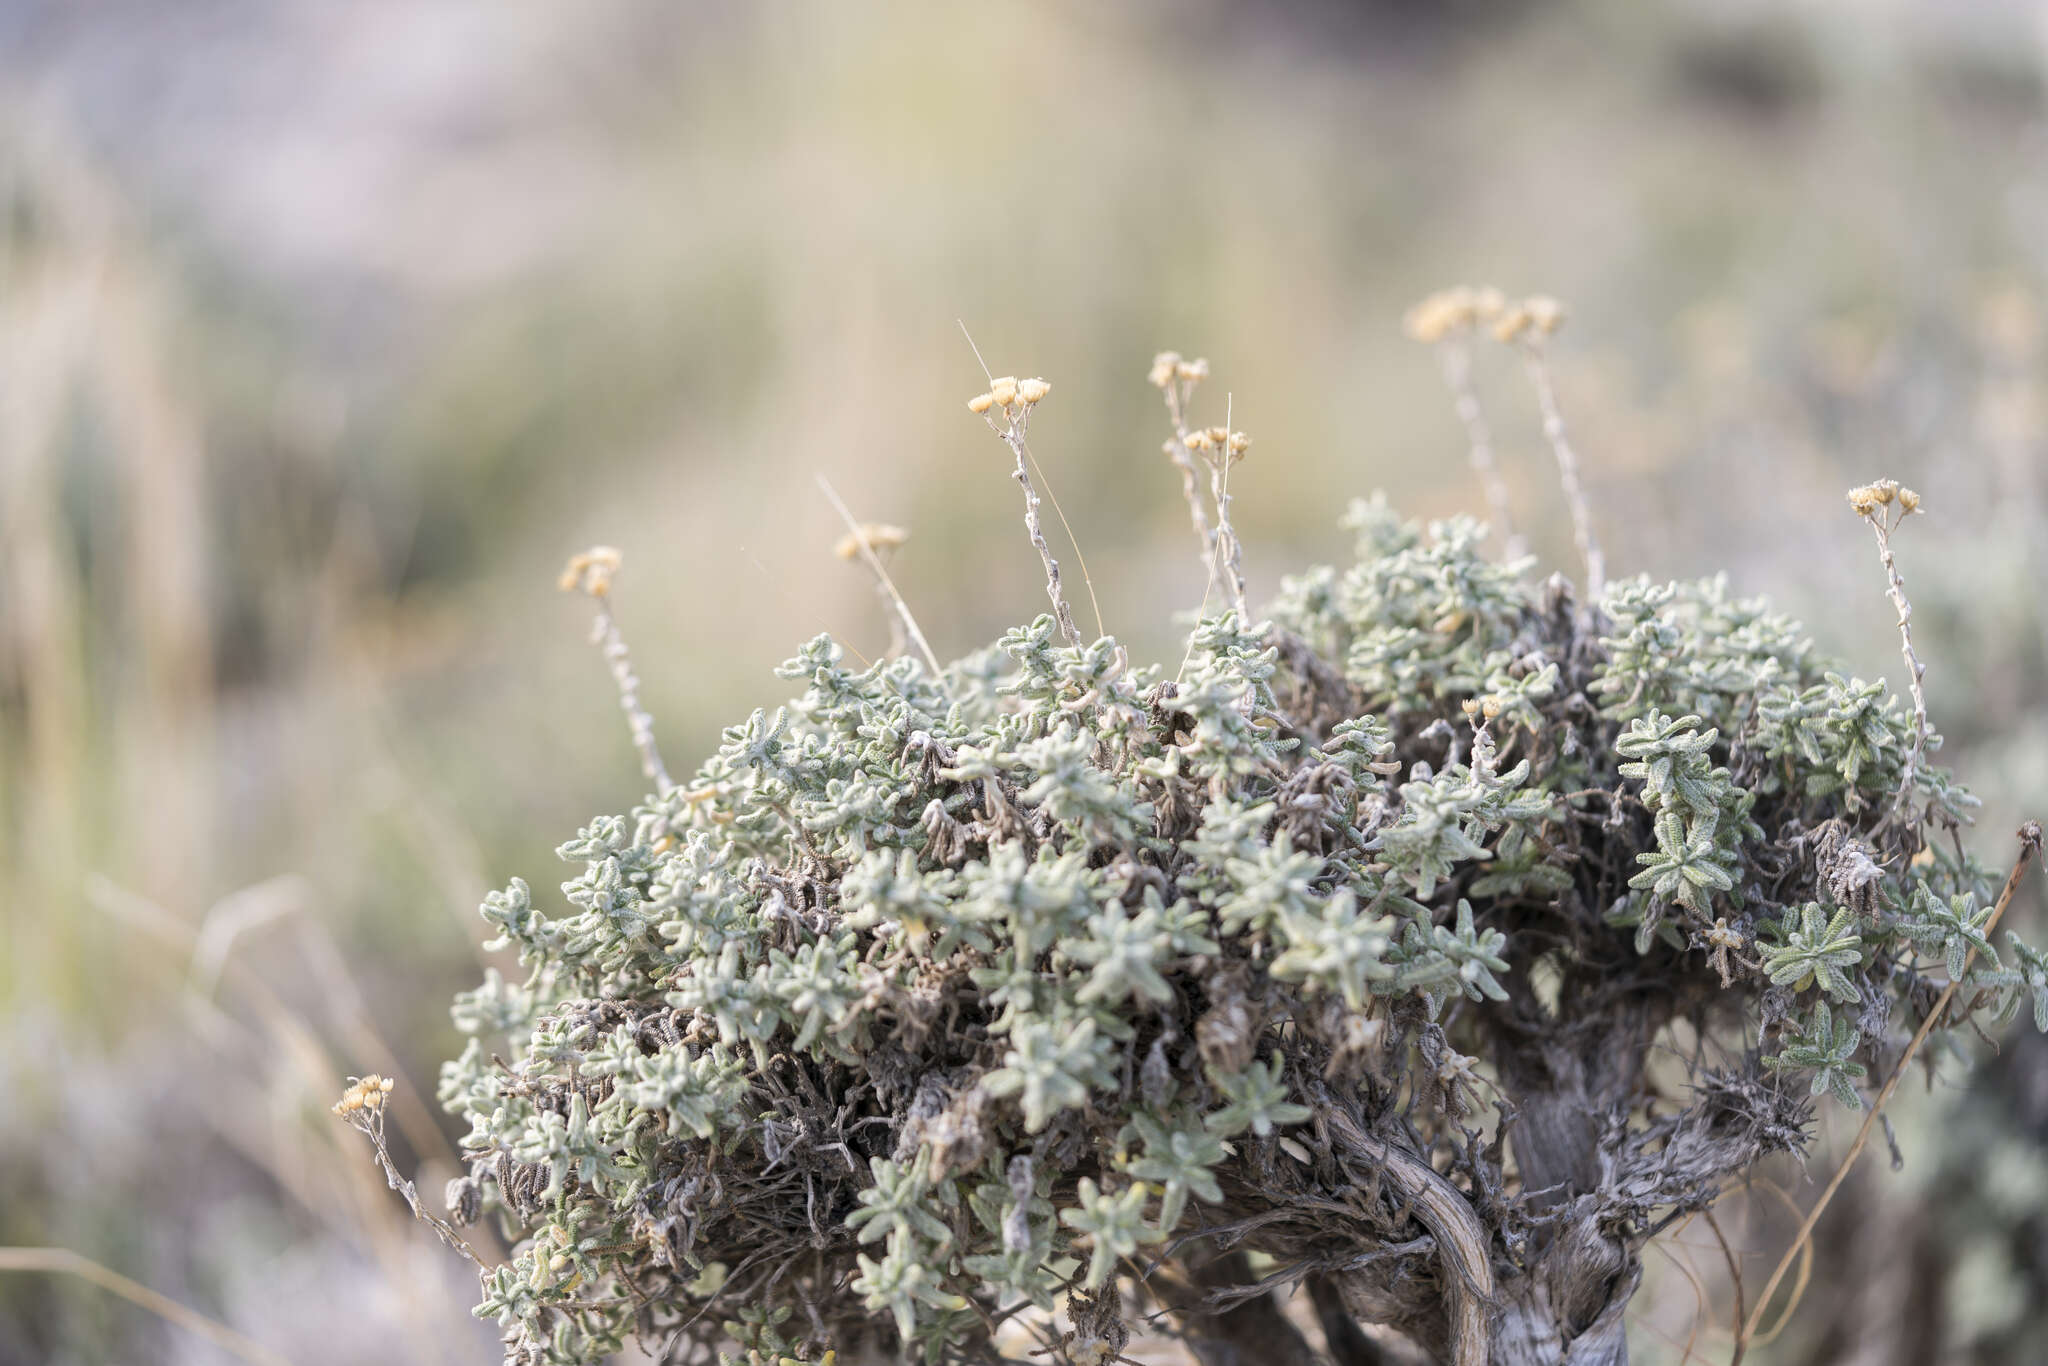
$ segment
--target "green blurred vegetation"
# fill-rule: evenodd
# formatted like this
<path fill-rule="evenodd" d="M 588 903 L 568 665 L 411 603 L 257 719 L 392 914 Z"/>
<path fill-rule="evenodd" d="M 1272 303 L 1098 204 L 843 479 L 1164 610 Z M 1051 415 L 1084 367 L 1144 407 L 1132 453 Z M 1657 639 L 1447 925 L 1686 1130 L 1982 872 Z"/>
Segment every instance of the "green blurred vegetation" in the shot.
<path fill-rule="evenodd" d="M 1144 370 L 1161 346 L 1206 355 L 1255 447 L 1234 491 L 1254 597 L 1343 547 L 1335 511 L 1375 486 L 1418 515 L 1480 507 L 1431 356 L 1399 335 L 1406 304 L 1461 278 L 1567 300 L 1558 374 L 1615 570 L 1729 575 L 1799 614 L 1860 674 L 1898 673 L 1875 552 L 1839 497 L 1849 483 L 1889 473 L 1928 496 L 1900 546 L 1946 758 L 1986 799 L 1986 848 L 2048 797 L 2048 366 L 2043 14 L 2036 6 L 1528 4 L 666 6 L 613 0 L 585 9 L 278 5 L 236 33 L 168 12 L 27 6 L 5 40 L 0 292 L 0 1242 L 72 1246 L 232 1323 L 301 1363 L 469 1358 L 463 1277 L 422 1240 L 322 1110 L 348 1071 L 398 1071 L 419 1099 L 405 1136 L 432 1172 L 448 1151 L 429 1111 L 450 993 L 478 974 L 476 900 L 515 872 L 547 886 L 556 841 L 638 794 L 636 765 L 581 607 L 552 590 L 559 561 L 592 541 L 626 550 L 619 606 L 671 764 L 690 766 L 723 725 L 783 692 L 768 669 L 819 629 L 874 652 L 888 628 L 812 480 L 827 474 L 860 513 L 913 529 L 891 569 L 941 654 L 977 646 L 1041 601 L 1000 449 L 960 406 L 981 382 L 958 319 L 996 369 L 1051 379 L 1034 445 L 1087 557 L 1107 628 L 1157 658 L 1203 589 Z M 84 1286 L 0 1278 L 0 1362 L 219 1359 Z M 1518 509 L 1550 565 L 1571 565 L 1568 525 L 1526 390 L 1502 355 L 1480 367 Z M 1690 1330 L 1691 1289 L 1670 1277 L 1642 1299 L 1644 1361 Z"/>

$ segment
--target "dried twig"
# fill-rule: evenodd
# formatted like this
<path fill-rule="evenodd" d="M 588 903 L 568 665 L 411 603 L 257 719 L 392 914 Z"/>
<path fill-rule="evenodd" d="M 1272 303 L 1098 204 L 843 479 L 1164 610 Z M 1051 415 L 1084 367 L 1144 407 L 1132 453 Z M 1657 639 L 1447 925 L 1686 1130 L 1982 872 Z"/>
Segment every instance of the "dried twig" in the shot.
<path fill-rule="evenodd" d="M 1964 960 L 1964 972 L 1951 981 L 1936 1000 L 1892 1070 L 1865 1117 L 1849 1149 L 1806 1216 L 1795 1239 L 1780 1258 L 1736 1340 L 1736 1358 L 1738 1362 L 1746 1343 L 1754 1337 L 1772 1296 L 1796 1256 L 1809 1241 L 1818 1222 L 1862 1151 L 1877 1121 L 1923 1042 L 1944 1014 L 1978 954 L 1972 948 Z M 1988 939 L 2011 902 L 2029 864 L 2040 851 L 2043 837 L 2040 823 L 2029 820 L 2017 833 L 2022 845 L 1990 917 L 1981 930 Z"/>

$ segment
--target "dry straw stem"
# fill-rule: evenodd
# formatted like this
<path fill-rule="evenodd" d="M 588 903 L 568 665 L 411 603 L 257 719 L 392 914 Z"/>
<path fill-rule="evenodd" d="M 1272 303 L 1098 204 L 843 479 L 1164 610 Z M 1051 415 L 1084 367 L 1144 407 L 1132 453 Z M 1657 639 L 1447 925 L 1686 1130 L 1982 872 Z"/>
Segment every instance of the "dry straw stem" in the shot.
<path fill-rule="evenodd" d="M 663 795 L 674 787 L 655 742 L 652 718 L 640 703 L 638 678 L 632 667 L 630 654 L 610 606 L 611 583 L 623 560 L 619 551 L 609 546 L 597 546 L 571 557 L 557 583 L 563 591 L 580 591 L 592 598 L 598 608 L 591 639 L 602 649 L 618 689 L 635 747 L 641 756 L 643 773 Z"/>
<path fill-rule="evenodd" d="M 876 552 L 878 538 L 889 539 L 884 533 L 897 530 L 858 523 L 827 478 L 821 474 L 816 477 L 819 488 L 848 526 L 848 536 L 839 547 L 843 558 L 848 558 L 843 551 L 850 541 L 855 552 L 866 561 L 895 610 L 905 633 L 915 645 L 936 679 L 943 673 L 941 666 L 915 620 L 907 603 L 892 581 Z M 894 539 L 899 545 L 903 537 L 899 531 Z"/>
<path fill-rule="evenodd" d="M 1909 689 L 1914 705 L 1914 738 L 1904 764 L 1894 810 L 1904 815 L 1924 752 L 1929 723 L 1923 684 L 1926 665 L 1917 657 L 1911 634 L 1912 607 L 1891 547 L 1890 535 L 1905 519 L 1920 510 L 1921 498 L 1915 491 L 1887 478 L 1851 490 L 1847 496 L 1853 510 L 1871 525 L 1888 579 L 1887 594 L 1896 610 L 1902 657 L 1908 668 Z"/>
<path fill-rule="evenodd" d="M 1509 492 L 1495 456 L 1491 431 L 1471 378 L 1472 350 L 1470 341 L 1477 325 L 1494 323 L 1506 309 L 1506 302 L 1499 289 L 1460 286 L 1430 295 L 1409 311 L 1404 321 L 1408 335 L 1435 348 L 1456 415 L 1467 435 L 1469 461 L 1487 499 L 1490 521 L 1502 539 L 1504 557 L 1515 560 L 1525 551 L 1525 542 L 1515 533 Z"/>
<path fill-rule="evenodd" d="M 1818 1222 L 1866 1144 L 1873 1129 L 1925 1039 L 1941 1019 L 1977 956 L 1975 948 L 1965 958 L 1963 972 L 1948 984 L 1929 1011 L 1880 1090 L 1842 1161 L 1806 1216 L 1794 1240 L 1781 1257 L 1762 1290 L 1736 1342 L 1734 1361 L 1739 1362 L 1747 1342 L 1753 1338 L 1773 1295 L 1795 1257 L 1807 1245 Z M 1990 917 L 1981 930 L 1986 938 L 1994 931 L 2013 898 L 2028 867 L 2041 848 L 2043 833 L 2038 821 L 2029 821 L 2017 831 L 2021 846 Z"/>
<path fill-rule="evenodd" d="M 290 1366 L 288 1359 L 218 1322 L 158 1292 L 70 1249 L 39 1247 L 0 1247 L 0 1271 L 34 1272 L 75 1275 L 146 1310 L 175 1325 L 209 1341 L 240 1360 L 260 1366 Z"/>
<path fill-rule="evenodd" d="M 1578 457 L 1570 441 L 1546 360 L 1545 341 L 1563 323 L 1564 311 L 1555 299 L 1536 295 L 1506 308 L 1494 322 L 1494 336 L 1504 343 L 1519 344 L 1539 407 L 1544 432 L 1553 450 L 1559 468 L 1560 480 L 1573 523 L 1575 543 L 1587 569 L 1586 599 L 1589 606 L 1597 604 L 1605 589 L 1605 557 L 1593 533 L 1589 507 L 1583 488 Z"/>

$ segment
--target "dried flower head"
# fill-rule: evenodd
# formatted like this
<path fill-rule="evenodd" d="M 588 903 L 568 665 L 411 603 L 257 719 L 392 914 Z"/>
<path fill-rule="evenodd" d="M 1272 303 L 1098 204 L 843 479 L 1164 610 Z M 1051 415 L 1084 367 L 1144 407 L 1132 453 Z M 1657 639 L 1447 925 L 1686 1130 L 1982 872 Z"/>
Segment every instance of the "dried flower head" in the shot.
<path fill-rule="evenodd" d="M 1493 334 L 1497 341 L 1512 342 L 1524 336 L 1534 324 L 1534 320 L 1525 304 L 1515 304 L 1505 308 L 1495 320 L 1493 326 Z"/>
<path fill-rule="evenodd" d="M 609 594 L 612 580 L 622 564 L 622 554 L 615 548 L 601 545 L 571 556 L 557 582 L 561 591 L 580 591 L 600 600 Z"/>
<path fill-rule="evenodd" d="M 1433 292 L 1408 310 L 1404 318 L 1404 329 L 1412 339 L 1432 344 L 1441 341 L 1455 329 L 1469 324 L 1474 316 L 1475 302 L 1472 291 L 1464 286 Z"/>
<path fill-rule="evenodd" d="M 903 527 L 880 523 L 862 523 L 853 531 L 848 532 L 835 545 L 834 552 L 839 558 L 850 561 L 860 556 L 863 542 L 877 553 L 898 548 L 907 540 L 909 533 Z"/>
<path fill-rule="evenodd" d="M 967 402 L 970 411 L 978 415 L 987 413 L 994 404 L 994 398 L 991 393 L 985 392 L 970 398 Z"/>
<path fill-rule="evenodd" d="M 1154 358 L 1147 380 L 1155 387 L 1163 389 L 1175 380 L 1181 361 L 1180 353 L 1169 351 L 1157 353 Z"/>
<path fill-rule="evenodd" d="M 1527 313 L 1531 324 L 1541 335 L 1552 335 L 1565 320 L 1565 310 L 1559 301 L 1549 296 L 1537 295 L 1524 300 L 1521 306 Z"/>
<path fill-rule="evenodd" d="M 1049 383 L 1041 378 L 1029 378 L 1018 381 L 1017 394 L 1020 401 L 1027 406 L 1034 405 L 1046 397 L 1050 389 Z"/>
<path fill-rule="evenodd" d="M 1183 382 L 1194 383 L 1207 378 L 1210 373 L 1210 366 L 1206 358 L 1197 358 L 1191 361 L 1182 361 L 1177 364 L 1175 370 L 1175 377 Z"/>
<path fill-rule="evenodd" d="M 995 405 L 1007 409 L 1018 400 L 1018 382 L 1015 377 L 1006 376 L 993 380 L 989 391 Z"/>
<path fill-rule="evenodd" d="M 394 1080 L 372 1074 L 353 1081 L 341 1098 L 331 1109 L 337 1116 L 346 1116 L 360 1111 L 381 1109 L 394 1088 Z"/>

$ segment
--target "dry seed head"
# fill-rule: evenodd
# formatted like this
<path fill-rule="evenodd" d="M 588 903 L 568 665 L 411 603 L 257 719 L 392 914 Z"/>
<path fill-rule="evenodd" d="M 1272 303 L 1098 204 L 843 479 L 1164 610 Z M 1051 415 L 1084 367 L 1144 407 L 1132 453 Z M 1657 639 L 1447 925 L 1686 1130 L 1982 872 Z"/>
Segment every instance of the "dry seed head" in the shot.
<path fill-rule="evenodd" d="M 1438 291 L 1417 302 L 1404 316 L 1404 329 L 1411 338 L 1426 343 L 1435 343 L 1440 341 L 1463 320 L 1452 296 L 1452 291 Z"/>
<path fill-rule="evenodd" d="M 1013 377 L 1002 377 L 992 381 L 990 393 L 994 403 L 998 406 L 1008 409 L 1018 398 L 1018 381 Z"/>
<path fill-rule="evenodd" d="M 1248 450 L 1250 443 L 1248 436 L 1242 431 L 1229 433 L 1227 437 L 1227 447 L 1229 452 L 1233 457 L 1242 458 Z"/>
<path fill-rule="evenodd" d="M 1921 497 L 1915 490 L 1901 486 L 1898 491 L 1898 500 L 1904 514 L 1909 515 L 1918 511 L 1921 503 Z"/>
<path fill-rule="evenodd" d="M 1034 405 L 1046 397 L 1050 389 L 1049 383 L 1041 378 L 1029 378 L 1020 381 L 1017 386 L 1018 397 L 1025 405 Z"/>
<path fill-rule="evenodd" d="M 990 393 L 982 393 L 966 401 L 970 411 L 978 415 L 987 413 L 994 403 L 994 396 Z"/>
<path fill-rule="evenodd" d="M 1199 451 L 1208 451 L 1215 443 L 1207 430 L 1196 430 L 1187 436 L 1185 443 L 1190 450 Z"/>
<path fill-rule="evenodd" d="M 1876 488 L 1870 485 L 1856 486 L 1847 492 L 1847 499 L 1851 507 L 1860 517 L 1871 517 L 1880 506 Z"/>
<path fill-rule="evenodd" d="M 876 552 L 898 548 L 908 539 L 907 529 L 888 524 L 862 523 L 855 532 L 849 532 L 835 544 L 834 553 L 843 560 L 853 560 L 860 555 L 863 541 Z"/>
<path fill-rule="evenodd" d="M 563 591 L 582 591 L 595 598 L 603 598 L 608 595 L 612 579 L 621 566 L 622 556 L 617 549 L 607 546 L 595 546 L 570 558 L 558 580 L 558 587 Z"/>
<path fill-rule="evenodd" d="M 1889 479 L 1882 479 L 1875 482 L 1869 487 L 1877 503 L 1882 506 L 1889 506 L 1897 495 L 1899 488 L 1897 481 Z"/>
<path fill-rule="evenodd" d="M 1182 361 L 1177 363 L 1175 373 L 1178 379 L 1190 382 L 1197 382 L 1208 377 L 1210 372 L 1209 362 L 1204 358 L 1198 358 L 1192 361 Z"/>
<path fill-rule="evenodd" d="M 1516 304 L 1503 311 L 1492 326 L 1495 338 L 1502 342 L 1513 342 L 1529 330 L 1535 321 L 1525 304 Z"/>
<path fill-rule="evenodd" d="M 1552 297 L 1538 295 L 1524 300 L 1521 306 L 1528 314 L 1531 324 L 1538 332 L 1545 336 L 1553 334 L 1565 319 L 1565 310 L 1559 301 Z"/>
<path fill-rule="evenodd" d="M 1147 380 L 1156 387 L 1164 389 L 1174 380 L 1181 362 L 1181 356 L 1177 352 L 1166 351 L 1156 354 Z"/>

